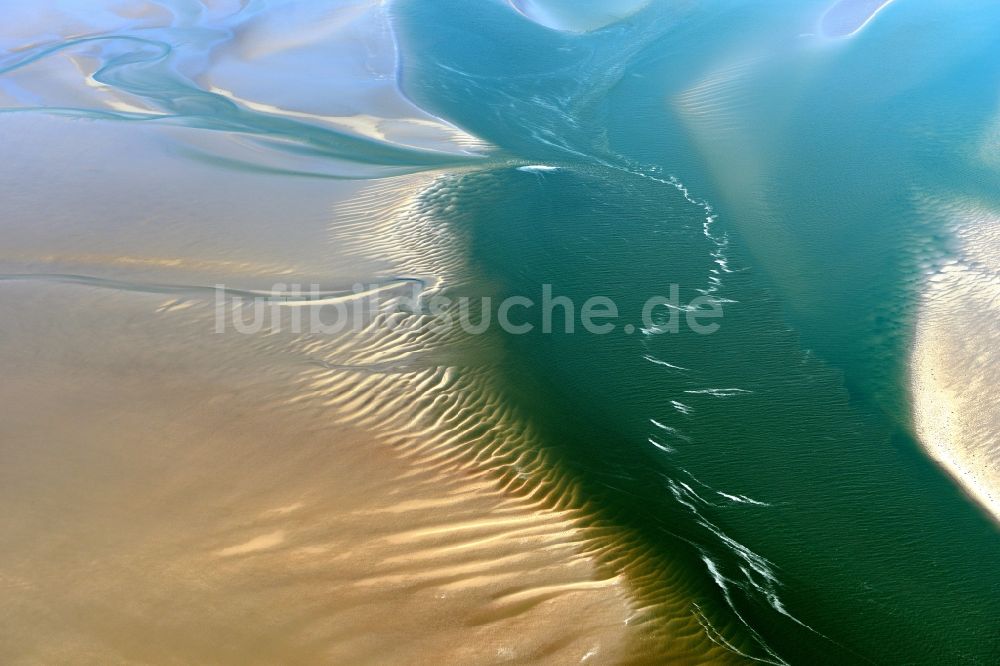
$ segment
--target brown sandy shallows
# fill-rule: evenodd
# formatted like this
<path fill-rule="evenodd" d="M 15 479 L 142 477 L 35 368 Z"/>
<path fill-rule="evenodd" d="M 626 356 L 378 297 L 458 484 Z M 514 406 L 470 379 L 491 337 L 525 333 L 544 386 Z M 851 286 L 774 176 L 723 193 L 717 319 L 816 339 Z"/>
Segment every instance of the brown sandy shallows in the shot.
<path fill-rule="evenodd" d="M 330 198 L 351 197 L 357 185 L 242 175 L 171 157 L 160 151 L 160 129 L 24 117 L 4 118 L 7 161 L 0 167 L 0 205 L 6 240 L 0 274 L 70 274 L 108 280 L 95 286 L 55 279 L 0 281 L 0 502 L 0 663 L 317 663 L 481 661 L 610 659 L 625 650 L 629 607 L 621 577 L 596 570 L 593 559 L 581 554 L 581 532 L 572 515 L 527 498 L 514 499 L 474 468 L 446 470 L 405 457 L 377 430 L 393 416 L 420 441 L 432 441 L 436 430 L 410 407 L 414 396 L 445 400 L 459 388 L 418 387 L 407 373 L 381 373 L 397 386 L 367 384 L 380 374 L 352 369 L 336 376 L 353 387 L 329 387 L 332 372 L 316 360 L 392 355 L 394 347 L 369 338 L 306 339 L 290 334 L 216 335 L 212 296 L 193 290 L 169 295 L 143 292 L 143 285 L 213 285 L 263 289 L 290 276 L 339 287 L 388 270 L 386 259 L 346 257 L 327 243 Z"/>
<path fill-rule="evenodd" d="M 259 289 L 293 275 L 334 288 L 397 274 L 425 278 L 431 292 L 473 281 L 462 224 L 449 224 L 448 214 L 462 195 L 462 175 L 441 173 L 386 179 L 363 186 L 240 174 L 159 153 L 159 129 L 23 117 L 4 119 L 9 159 L 0 167 L 5 245 L 0 273 L 72 274 L 112 280 L 100 287 L 54 279 L 0 281 L 0 399 L 5 409 L 0 420 L 0 634 L 2 663 L 336 663 L 482 661 L 610 662 L 668 655 L 689 663 L 723 661 L 733 655 L 710 638 L 690 603 L 700 588 L 661 555 L 650 553 L 594 515 L 563 474 L 546 462 L 529 420 L 509 407 L 488 369 L 499 353 L 495 338 L 460 339 L 434 333 L 423 317 L 402 317 L 388 330 L 384 316 L 368 328 L 335 337 L 271 333 L 215 335 L 213 298 L 197 291 L 168 295 L 142 291 L 142 285 L 212 285 Z"/>
<path fill-rule="evenodd" d="M 0 523 L 0 660 L 4 663 L 240 663 L 483 662 L 547 658 L 562 663 L 590 656 L 606 662 L 623 652 L 629 608 L 620 579 L 598 575 L 591 560 L 580 554 L 581 533 L 570 515 L 507 497 L 485 479 L 415 467 L 363 432 L 336 424 L 324 408 L 290 401 L 285 375 L 295 370 L 267 364 L 229 337 L 200 337 L 196 327 L 170 331 L 147 313 L 155 309 L 155 296 L 120 296 L 72 286 L 4 285 L 0 300 L 5 326 L 0 358 L 6 374 L 0 388 L 0 497 L 5 508 Z"/>

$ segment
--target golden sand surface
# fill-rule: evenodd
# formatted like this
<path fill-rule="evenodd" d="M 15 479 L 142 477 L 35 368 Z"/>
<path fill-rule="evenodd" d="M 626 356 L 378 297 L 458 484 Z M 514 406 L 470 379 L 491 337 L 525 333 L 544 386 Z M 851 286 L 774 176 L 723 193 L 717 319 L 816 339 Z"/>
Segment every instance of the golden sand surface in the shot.
<path fill-rule="evenodd" d="M 955 201 L 946 203 L 934 202 L 936 212 L 952 220 L 958 247 L 954 256 L 928 277 L 920 312 L 916 323 L 911 360 L 911 386 L 914 424 L 918 437 L 927 450 L 995 519 L 1000 520 L 1000 442 L 996 435 L 1000 421 L 1000 400 L 996 388 L 1000 382 L 1000 355 L 995 344 L 1000 327 L 1000 214 L 972 201 Z"/>
<path fill-rule="evenodd" d="M 196 316 L 186 326 L 168 326 L 183 313 L 155 312 L 156 295 L 120 295 L 82 286 L 7 284 L 0 291 L 3 326 L 0 438 L 0 630 L 2 663 L 484 663 L 545 659 L 559 663 L 615 660 L 626 648 L 629 602 L 621 578 L 602 575 L 580 548 L 581 534 L 571 514 L 509 497 L 475 473 L 444 473 L 406 460 L 372 434 L 339 423 L 330 407 L 293 399 L 295 367 L 282 367 L 280 350 L 268 354 L 237 336 L 199 336 Z"/>
<path fill-rule="evenodd" d="M 578 510 L 527 492 L 510 492 L 489 452 L 524 447 L 520 420 L 505 411 L 469 353 L 488 353 L 487 341 L 471 348 L 428 337 L 421 317 L 391 334 L 377 325 L 335 336 L 272 331 L 215 333 L 217 309 L 211 285 L 268 290 L 274 282 L 318 282 L 336 289 L 383 276 L 421 255 L 419 246 L 380 252 L 384 229 L 353 228 L 336 207 L 357 198 L 359 184 L 249 176 L 179 159 L 160 149 L 159 130 L 24 116 L 3 118 L 8 159 L 0 167 L 0 216 L 6 241 L 0 255 L 0 504 L 0 663 L 449 663 L 617 661 L 630 648 L 632 607 L 624 577 L 597 564 L 585 541 Z M 452 280 L 462 267 L 447 243 L 415 267 Z M 394 206 L 405 207 L 423 181 L 403 180 L 375 199 L 387 221 Z M 492 438 L 467 433 L 483 425 Z"/>

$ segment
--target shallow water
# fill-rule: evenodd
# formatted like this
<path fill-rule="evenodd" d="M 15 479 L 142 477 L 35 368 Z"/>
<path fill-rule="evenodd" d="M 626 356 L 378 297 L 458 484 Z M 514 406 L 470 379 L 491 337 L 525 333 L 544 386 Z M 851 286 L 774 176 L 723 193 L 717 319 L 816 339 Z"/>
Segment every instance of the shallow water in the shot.
<path fill-rule="evenodd" d="M 32 426 L 41 416 L 7 421 L 5 502 L 17 507 L 0 581 L 26 591 L 51 569 L 65 576 L 75 604 L 61 606 L 55 590 L 24 593 L 0 615 L 23 638 L 6 651 L 11 660 L 42 661 L 74 652 L 146 660 L 343 659 L 757 660 L 767 663 L 994 663 L 1000 654 L 1000 537 L 987 493 L 966 493 L 959 482 L 974 464 L 995 470 L 995 263 L 1000 141 L 1000 11 L 990 2 L 799 3 L 397 0 L 390 2 L 156 3 L 94 7 L 0 4 L 0 84 L 4 245 L 0 257 L 0 298 L 7 309 L 31 308 L 21 327 L 5 326 L 5 350 L 22 365 L 9 386 L 58 402 L 55 425 L 88 413 L 109 414 L 137 373 L 175 392 L 138 398 L 110 424 L 95 420 L 75 463 L 69 444 L 32 455 L 35 443 L 74 439 Z M 316 284 L 334 300 L 360 282 L 388 292 L 410 283 L 431 294 L 541 297 L 543 283 L 579 304 L 595 294 L 613 298 L 622 323 L 608 335 L 545 333 L 536 308 L 517 314 L 537 327 L 527 335 L 442 333 L 427 313 L 379 314 L 364 329 L 331 337 L 288 332 L 214 336 L 214 284 L 227 284 L 227 304 L 278 284 Z M 218 444 L 190 449 L 191 462 L 233 477 L 234 491 L 207 498 L 235 514 L 188 528 L 165 521 L 158 508 L 122 514 L 99 505 L 74 533 L 58 516 L 93 484 L 110 483 L 121 494 L 172 498 L 206 481 L 171 463 L 166 492 L 151 460 L 201 437 L 196 431 L 223 430 Z M 51 652 L 39 651 L 54 623 L 27 630 L 26 611 L 50 618 L 90 613 L 101 590 L 76 584 L 80 561 L 55 558 L 40 535 L 87 540 L 95 561 L 114 551 L 99 536 L 120 532 L 121 521 L 145 521 L 143 531 L 172 545 L 151 555 L 130 529 L 123 558 L 91 576 L 154 562 L 158 585 L 131 579 L 119 598 L 136 606 L 99 626 L 83 622 Z M 171 437 L 136 439 L 144 411 L 172 396 L 178 415 L 213 393 L 208 374 L 227 409 L 274 410 L 277 425 L 263 442 L 177 416 Z M 702 296 L 725 313 L 715 334 L 656 333 L 639 320 L 643 302 L 677 284 L 682 303 Z M 169 632 L 183 649 L 141 649 L 114 636 L 132 624 L 144 627 L 166 596 L 206 589 L 191 618 L 171 606 Z M 927 406 L 946 394 L 957 422 L 925 452 Z M 392 462 L 383 471 L 355 452 L 318 454 L 327 427 Z M 265 657 L 237 627 L 262 623 L 260 604 L 274 604 L 299 623 L 267 624 Z M 102 447 L 141 441 L 140 457 L 101 482 Z M 213 652 L 196 625 L 205 616 L 231 631 L 233 651 Z M 423 507 L 426 531 L 372 517 L 394 506 Z M 257 471 L 291 444 L 279 491 Z M 90 412 L 79 388 L 90 374 L 109 387 Z M 400 599 L 418 619 L 370 628 Z M 323 599 L 297 600 L 293 591 L 325 578 L 336 577 Z M 215 446 L 252 451 L 254 463 L 228 466 Z M 964 333 L 980 344 L 954 345 L 946 327 L 953 309 Z M 250 558 L 239 571 L 213 569 L 211 554 Z M 118 340 L 132 364 L 93 347 L 101 339 Z M 103 310 L 152 333 L 123 335 Z M 261 512 L 301 504 L 284 523 Z M 22 484 L 50 474 L 51 494 Z M 980 388 L 967 397 L 954 368 Z M 287 557 L 308 568 L 292 581 Z M 381 635 L 409 645 L 388 653 Z M 73 328 L 45 323 L 62 311 Z M 331 628 L 337 616 L 361 638 Z M 329 554 L 337 529 L 344 558 Z M 325 496 L 324 474 L 342 491 Z M 975 472 L 988 487 L 999 475 Z"/>

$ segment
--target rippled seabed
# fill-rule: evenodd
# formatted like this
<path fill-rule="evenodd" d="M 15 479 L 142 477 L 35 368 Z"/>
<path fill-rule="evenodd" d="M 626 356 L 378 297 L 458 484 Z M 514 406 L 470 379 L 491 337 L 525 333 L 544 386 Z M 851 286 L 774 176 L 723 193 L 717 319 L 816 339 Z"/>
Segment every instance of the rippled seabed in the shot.
<path fill-rule="evenodd" d="M 0 385 L 0 662 L 13 663 L 559 662 L 996 663 L 1000 656 L 997 365 L 1000 198 L 1000 10 L 992 2 L 682 2 L 395 0 L 391 2 L 0 3 L 0 224 L 0 354 L 5 379 Z M 227 284 L 226 307 L 250 318 L 252 297 L 279 284 L 320 284 L 325 299 L 345 299 L 360 282 L 390 297 L 415 284 L 427 295 L 525 295 L 610 296 L 634 324 L 645 299 L 679 283 L 683 301 L 704 294 L 725 308 L 717 334 L 479 335 L 439 329 L 431 312 L 369 312 L 369 326 L 331 336 L 276 330 L 216 333 L 215 284 Z M 286 324 L 301 303 L 286 301 L 271 314 Z"/>

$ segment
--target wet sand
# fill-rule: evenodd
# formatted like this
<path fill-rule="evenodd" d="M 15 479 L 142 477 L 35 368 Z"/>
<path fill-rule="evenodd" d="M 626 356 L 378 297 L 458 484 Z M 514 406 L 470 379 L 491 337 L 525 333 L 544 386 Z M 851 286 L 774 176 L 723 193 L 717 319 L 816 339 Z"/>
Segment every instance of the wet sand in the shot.
<path fill-rule="evenodd" d="M 916 327 L 911 363 L 911 382 L 915 430 L 927 450 L 986 511 L 1000 522 L 1000 442 L 996 434 L 1000 425 L 1000 399 L 995 391 L 1000 379 L 1000 360 L 995 343 L 1000 331 L 1000 284 L 997 279 L 1000 262 L 1000 214 L 975 202 L 958 201 L 938 205 L 939 214 L 948 216 L 952 220 L 958 246 L 955 256 L 929 277 Z"/>
<path fill-rule="evenodd" d="M 85 286 L 5 284 L 0 292 L 0 312 L 7 323 L 0 352 L 5 373 L 0 395 L 6 416 L 0 422 L 0 496 L 6 509 L 0 524 L 0 631 L 5 637 L 0 658 L 5 663 L 387 663 L 495 662 L 545 658 L 564 663 L 589 656 L 605 661 L 620 657 L 627 646 L 629 605 L 623 580 L 602 574 L 581 550 L 582 534 L 571 513 L 508 497 L 488 477 L 414 464 L 371 433 L 338 423 L 338 412 L 317 400 L 301 400 L 294 381 L 302 371 L 283 347 L 237 336 L 204 336 L 197 306 L 164 310 L 157 295 L 112 293 Z"/>
<path fill-rule="evenodd" d="M 511 488 L 502 478 L 503 461 L 481 453 L 525 446 L 517 417 L 505 413 L 471 355 L 489 351 L 426 338 L 424 320 L 391 334 L 376 326 L 335 336 L 271 332 L 217 334 L 213 285 L 268 290 L 276 282 L 320 283 L 324 288 L 344 289 L 404 270 L 450 281 L 466 273 L 442 230 L 437 253 L 427 255 L 387 234 L 397 209 L 442 175 L 413 177 L 376 189 L 387 228 L 354 227 L 341 208 L 357 201 L 366 184 L 251 175 L 190 161 L 163 149 L 164 128 L 6 115 L 3 215 L 6 242 L 0 260 L 0 362 L 4 369 L 0 426 L 0 590 L 0 660 L 4 663 L 353 663 L 616 659 L 634 647 L 629 586 L 619 574 L 598 565 L 576 508 Z M 497 434 L 493 443 L 467 434 L 484 424 Z"/>

